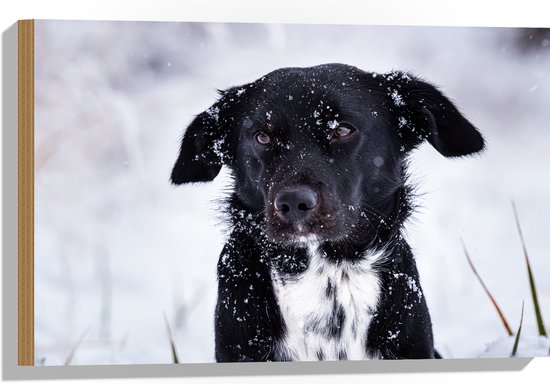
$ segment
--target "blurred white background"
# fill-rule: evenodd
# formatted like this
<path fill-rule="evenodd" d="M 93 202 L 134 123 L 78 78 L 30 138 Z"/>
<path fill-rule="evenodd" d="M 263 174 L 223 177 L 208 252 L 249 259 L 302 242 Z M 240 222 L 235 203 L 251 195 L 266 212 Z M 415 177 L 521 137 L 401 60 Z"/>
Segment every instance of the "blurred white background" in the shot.
<path fill-rule="evenodd" d="M 215 264 L 224 241 L 214 201 L 228 181 L 223 175 L 210 185 L 173 188 L 168 181 L 183 130 L 193 117 L 214 102 L 217 89 L 248 82 L 280 66 L 305 66 L 338 61 L 372 71 L 409 70 L 440 86 L 487 138 L 489 148 L 481 157 L 453 160 L 443 158 L 427 144 L 414 153 L 411 171 L 419 186 L 421 207 L 408 227 L 408 238 L 416 253 L 422 283 L 432 316 L 436 346 L 445 357 L 474 357 L 483 355 L 489 344 L 505 335 L 504 328 L 465 260 L 459 240 L 463 238 L 481 274 L 514 328 L 518 327 L 522 300 L 525 304 L 523 336 L 536 336 L 536 326 L 520 242 L 516 231 L 510 201 L 516 201 L 536 280 L 544 319 L 550 328 L 550 261 L 546 245 L 550 212 L 548 170 L 550 162 L 550 110 L 550 37 L 533 30 L 472 28 L 383 27 L 319 25 L 40 21 L 36 23 L 36 237 L 35 260 L 36 325 L 35 334 L 37 364 L 64 364 L 72 355 L 71 364 L 168 363 L 172 361 L 164 314 L 170 325 L 180 360 L 187 362 L 213 362 L 213 314 L 216 287 Z"/>

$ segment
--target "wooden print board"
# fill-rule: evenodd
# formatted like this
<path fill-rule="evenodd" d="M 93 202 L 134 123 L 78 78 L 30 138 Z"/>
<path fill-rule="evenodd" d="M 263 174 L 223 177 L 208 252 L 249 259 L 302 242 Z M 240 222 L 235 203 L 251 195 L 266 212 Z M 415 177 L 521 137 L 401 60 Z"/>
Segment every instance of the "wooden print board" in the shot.
<path fill-rule="evenodd" d="M 520 323 L 521 301 L 525 302 L 523 337 L 519 339 L 520 356 L 546 356 L 548 350 L 547 339 L 541 336 L 510 200 L 518 207 L 537 284 L 542 320 L 549 318 L 548 262 L 543 259 L 547 186 L 541 176 L 547 153 L 543 148 L 548 139 L 543 127 L 548 89 L 549 35 L 546 29 L 398 27 L 182 23 L 52 21 L 19 21 L 19 179 L 18 364 L 25 365 L 172 364 L 176 360 L 182 364 L 214 362 L 213 320 L 216 295 L 216 262 L 224 241 L 224 231 L 218 227 L 219 205 L 210 203 L 224 194 L 232 179 L 225 169 L 212 185 L 174 189 L 168 181 L 183 129 L 218 97 L 214 90 L 250 82 L 277 68 L 340 61 L 385 74 L 398 67 L 436 82 L 478 126 L 488 141 L 488 150 L 480 157 L 446 163 L 427 143 L 413 157 L 412 166 L 421 191 L 425 192 L 420 224 L 413 219 L 407 233 L 416 253 L 422 282 L 432 315 L 436 347 L 446 358 L 509 357 L 514 343 L 469 266 L 462 250 L 461 239 L 503 310 L 514 335 Z M 504 154 L 516 151 L 514 161 Z"/>

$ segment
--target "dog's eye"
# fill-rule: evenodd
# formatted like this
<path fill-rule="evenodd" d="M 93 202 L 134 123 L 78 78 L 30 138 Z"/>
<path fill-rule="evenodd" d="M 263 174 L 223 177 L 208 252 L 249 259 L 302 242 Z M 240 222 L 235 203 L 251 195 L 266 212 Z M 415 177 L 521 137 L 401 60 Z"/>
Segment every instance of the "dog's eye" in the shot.
<path fill-rule="evenodd" d="M 262 131 L 260 131 L 255 134 L 256 141 L 257 140 L 260 144 L 265 145 L 269 144 L 271 141 L 271 140 L 270 136 L 266 133 Z"/>
<path fill-rule="evenodd" d="M 349 136 L 354 132 L 354 128 L 351 127 L 345 124 L 341 124 L 336 128 L 332 129 L 331 134 L 332 138 L 337 139 L 341 139 L 345 138 Z"/>

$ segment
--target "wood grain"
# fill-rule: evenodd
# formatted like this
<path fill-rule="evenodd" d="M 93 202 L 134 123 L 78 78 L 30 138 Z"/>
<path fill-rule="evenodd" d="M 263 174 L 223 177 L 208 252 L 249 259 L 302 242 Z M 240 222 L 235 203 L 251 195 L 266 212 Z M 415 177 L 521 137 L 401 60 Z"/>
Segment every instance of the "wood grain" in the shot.
<path fill-rule="evenodd" d="M 18 21 L 18 365 L 34 365 L 34 20 Z"/>

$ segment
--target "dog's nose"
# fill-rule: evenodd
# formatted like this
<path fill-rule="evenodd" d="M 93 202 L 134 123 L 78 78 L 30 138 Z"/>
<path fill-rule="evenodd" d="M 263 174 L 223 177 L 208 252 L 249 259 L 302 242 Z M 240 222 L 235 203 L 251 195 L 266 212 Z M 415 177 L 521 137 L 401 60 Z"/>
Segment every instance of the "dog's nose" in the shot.
<path fill-rule="evenodd" d="M 308 187 L 303 186 L 301 187 L 291 188 L 282 190 L 277 193 L 274 200 L 274 205 L 278 214 L 290 221 L 297 221 L 302 220 L 306 217 L 310 210 L 314 209 L 318 203 L 318 197 L 317 193 Z"/>

